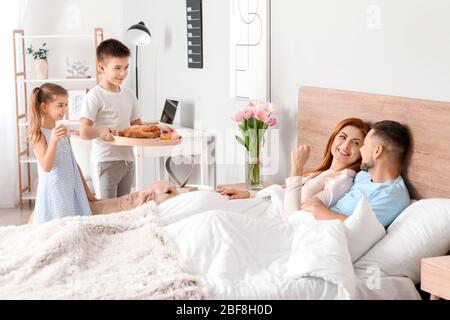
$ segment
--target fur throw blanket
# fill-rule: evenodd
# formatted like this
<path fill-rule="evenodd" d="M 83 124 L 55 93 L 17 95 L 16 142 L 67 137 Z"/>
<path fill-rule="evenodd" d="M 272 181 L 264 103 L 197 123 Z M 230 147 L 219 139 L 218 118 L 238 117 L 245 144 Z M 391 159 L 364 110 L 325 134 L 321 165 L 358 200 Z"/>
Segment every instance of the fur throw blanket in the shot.
<path fill-rule="evenodd" d="M 31 225 L 0 227 L 0 299 L 207 299 L 207 290 L 198 278 L 183 271 L 183 265 L 176 247 L 159 225 L 154 202 L 150 202 L 132 210 L 113 214 L 84 217 L 70 217 L 51 221 L 41 225 Z"/>

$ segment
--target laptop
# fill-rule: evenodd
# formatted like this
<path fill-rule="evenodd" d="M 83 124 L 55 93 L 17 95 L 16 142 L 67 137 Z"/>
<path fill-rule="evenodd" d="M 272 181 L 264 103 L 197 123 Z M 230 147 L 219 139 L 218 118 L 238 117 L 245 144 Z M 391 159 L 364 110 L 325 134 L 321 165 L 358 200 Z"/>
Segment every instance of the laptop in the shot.
<path fill-rule="evenodd" d="M 166 99 L 163 111 L 161 117 L 160 122 L 172 125 L 175 118 L 176 113 L 178 105 L 179 105 L 179 101 L 170 99 Z"/>

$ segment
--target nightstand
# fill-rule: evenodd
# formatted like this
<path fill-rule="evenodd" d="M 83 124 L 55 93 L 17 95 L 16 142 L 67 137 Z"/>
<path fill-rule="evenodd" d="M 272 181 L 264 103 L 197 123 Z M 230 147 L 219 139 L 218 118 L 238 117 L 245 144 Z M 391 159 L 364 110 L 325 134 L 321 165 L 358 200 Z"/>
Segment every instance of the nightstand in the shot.
<path fill-rule="evenodd" d="M 430 300 L 437 300 L 441 298 L 443 299 L 450 300 L 450 254 L 449 256 L 435 257 L 422 259 L 421 268 L 421 289 L 426 292 L 430 293 Z"/>

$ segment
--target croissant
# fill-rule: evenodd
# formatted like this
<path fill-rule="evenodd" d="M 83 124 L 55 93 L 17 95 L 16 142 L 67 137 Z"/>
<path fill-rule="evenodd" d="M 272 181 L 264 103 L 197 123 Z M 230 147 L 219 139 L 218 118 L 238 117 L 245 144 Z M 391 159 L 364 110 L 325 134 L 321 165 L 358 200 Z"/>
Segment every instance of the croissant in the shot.
<path fill-rule="evenodd" d="M 161 135 L 161 131 L 159 127 L 155 125 L 136 125 L 119 131 L 119 136 L 131 138 L 143 138 L 152 139 L 159 138 Z"/>

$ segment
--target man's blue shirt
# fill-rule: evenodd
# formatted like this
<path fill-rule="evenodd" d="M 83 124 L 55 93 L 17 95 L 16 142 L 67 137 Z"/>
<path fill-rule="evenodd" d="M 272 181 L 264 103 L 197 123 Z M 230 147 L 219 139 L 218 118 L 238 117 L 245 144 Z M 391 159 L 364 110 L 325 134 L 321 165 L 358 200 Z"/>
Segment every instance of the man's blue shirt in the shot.
<path fill-rule="evenodd" d="M 361 197 L 361 193 L 365 195 L 370 206 L 380 222 L 386 228 L 410 203 L 410 196 L 404 181 L 400 174 L 396 179 L 387 181 L 383 183 L 376 183 L 372 182 L 370 173 L 365 171 L 361 171 L 356 175 L 354 184 L 350 191 L 345 194 L 330 210 L 347 215 L 351 215 Z"/>

